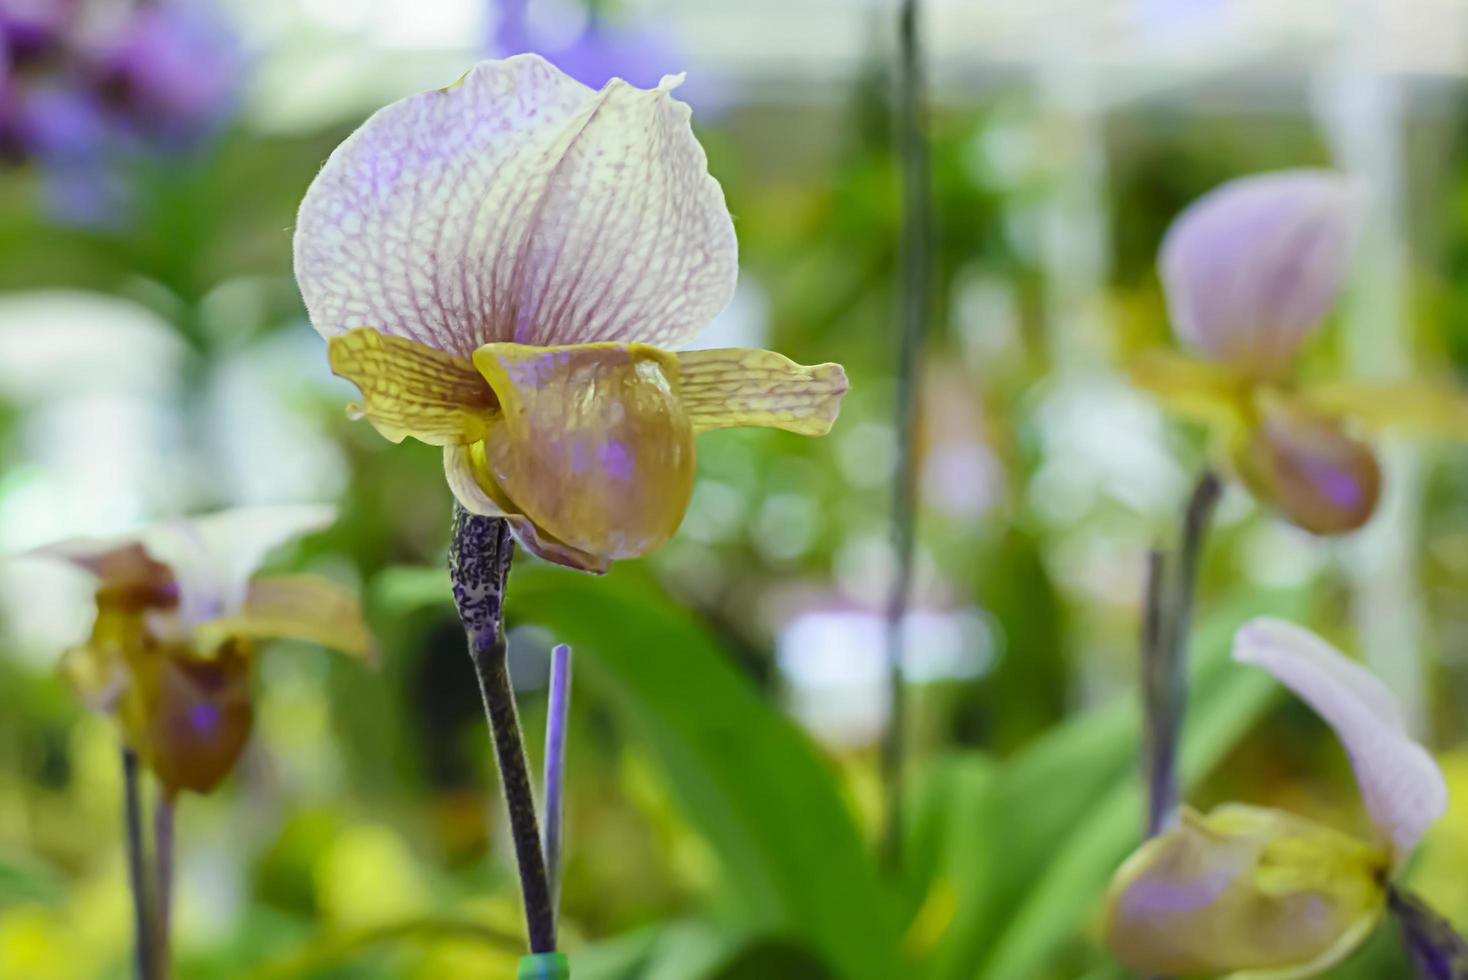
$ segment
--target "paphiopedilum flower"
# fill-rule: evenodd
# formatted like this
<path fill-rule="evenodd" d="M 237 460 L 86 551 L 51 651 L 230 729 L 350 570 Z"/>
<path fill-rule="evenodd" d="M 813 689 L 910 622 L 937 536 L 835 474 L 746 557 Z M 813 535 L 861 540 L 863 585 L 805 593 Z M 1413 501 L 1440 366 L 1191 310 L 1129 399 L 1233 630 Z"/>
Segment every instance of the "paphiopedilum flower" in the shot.
<path fill-rule="evenodd" d="M 1134 367 L 1134 378 L 1178 412 L 1212 425 L 1237 477 L 1259 498 L 1301 527 L 1319 534 L 1345 533 L 1361 526 L 1372 514 L 1380 492 L 1381 473 L 1372 447 L 1362 437 L 1368 429 L 1393 425 L 1460 435 L 1468 430 L 1468 400 L 1425 384 L 1379 385 L 1344 383 L 1302 386 L 1295 375 L 1296 356 L 1332 307 L 1347 275 L 1363 209 L 1363 190 L 1351 179 L 1329 171 L 1295 170 L 1251 176 L 1226 183 L 1195 202 L 1172 225 L 1161 248 L 1159 268 L 1175 333 L 1197 358 L 1157 352 L 1144 356 Z"/>
<path fill-rule="evenodd" d="M 328 340 L 331 368 L 360 387 L 364 401 L 354 409 L 393 442 L 409 436 L 443 448 L 447 480 L 459 502 L 471 513 L 508 519 L 523 546 L 549 560 L 592 571 L 649 552 L 674 534 L 686 509 L 694 478 L 694 435 L 706 429 L 764 425 L 815 436 L 830 429 L 847 383 L 840 365 L 803 367 L 772 351 L 733 349 L 675 353 L 730 301 L 737 274 L 737 247 L 730 213 L 691 128 L 688 107 L 672 98 L 676 76 L 647 91 L 615 79 L 596 92 L 532 54 L 481 63 L 452 87 L 407 98 L 379 111 L 334 151 L 302 201 L 295 238 L 295 272 L 314 326 Z"/>
<path fill-rule="evenodd" d="M 125 740 L 170 794 L 184 789 L 207 793 L 233 768 L 252 728 L 251 665 L 257 641 L 275 638 L 301 639 L 366 659 L 373 649 L 356 596 L 327 580 L 311 575 L 253 575 L 269 552 L 295 538 L 328 525 L 334 516 L 329 506 L 247 508 L 156 524 L 128 538 L 106 541 L 75 541 L 42 548 L 34 554 L 66 561 L 89 573 L 96 581 L 96 618 L 88 640 L 63 655 L 62 671 L 88 707 L 116 716 Z"/>
<path fill-rule="evenodd" d="M 1389 878 L 1412 853 L 1424 832 L 1447 808 L 1447 789 L 1442 773 L 1428 751 L 1410 738 L 1392 693 L 1375 677 L 1308 630 L 1277 620 L 1261 619 L 1245 625 L 1235 637 L 1234 659 L 1264 668 L 1303 699 L 1332 727 L 1350 759 L 1374 833 L 1361 839 L 1293 814 L 1256 806 L 1227 803 L 1204 815 L 1184 808 L 1179 824 L 1145 843 L 1116 873 L 1106 900 L 1105 939 L 1122 963 L 1144 975 L 1233 975 L 1261 980 L 1312 976 L 1344 958 L 1373 930 L 1387 906 Z"/>

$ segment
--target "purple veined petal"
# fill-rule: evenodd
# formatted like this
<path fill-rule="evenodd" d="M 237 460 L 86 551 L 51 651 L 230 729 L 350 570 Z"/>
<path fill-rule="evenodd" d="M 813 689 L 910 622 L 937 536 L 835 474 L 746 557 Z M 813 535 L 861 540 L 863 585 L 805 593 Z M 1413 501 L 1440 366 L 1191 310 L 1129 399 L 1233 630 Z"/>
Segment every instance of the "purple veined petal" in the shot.
<path fill-rule="evenodd" d="M 637 340 L 663 347 L 677 346 L 702 328 L 730 300 L 737 272 L 737 248 L 728 209 L 689 124 L 689 109 L 669 95 L 678 80 L 670 77 L 650 92 L 613 80 L 598 94 L 534 55 L 523 55 L 478 65 L 454 87 L 401 100 L 377 113 L 335 151 L 303 199 L 295 239 L 296 275 L 313 323 L 325 337 L 366 325 L 466 357 L 485 343 L 509 341 L 543 346 L 605 340 Z"/>
<path fill-rule="evenodd" d="M 1228 182 L 1198 199 L 1177 218 L 1166 235 L 1159 256 L 1159 268 L 1175 330 L 1179 338 L 1210 357 L 1260 377 L 1279 377 L 1334 303 L 1347 273 L 1364 206 L 1360 185 L 1341 174 L 1320 170 L 1290 170 L 1251 176 Z"/>
<path fill-rule="evenodd" d="M 1445 813 L 1448 791 L 1441 770 L 1428 752 L 1407 734 L 1401 711 L 1391 691 L 1372 674 L 1310 631 L 1283 621 L 1265 617 L 1248 622 L 1235 637 L 1233 656 L 1236 661 L 1262 667 L 1307 703 L 1334 729 L 1351 762 L 1367 809 L 1382 843 L 1388 846 L 1397 865 L 1411 854 L 1426 829 Z"/>

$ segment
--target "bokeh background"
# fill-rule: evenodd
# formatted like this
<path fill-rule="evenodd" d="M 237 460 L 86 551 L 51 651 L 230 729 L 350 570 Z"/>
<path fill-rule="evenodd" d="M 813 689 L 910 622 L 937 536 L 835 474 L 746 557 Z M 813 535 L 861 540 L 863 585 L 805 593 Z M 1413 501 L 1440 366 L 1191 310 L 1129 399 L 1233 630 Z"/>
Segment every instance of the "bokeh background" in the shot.
<path fill-rule="evenodd" d="M 1125 380 L 1128 355 L 1171 342 L 1153 261 L 1165 225 L 1192 198 L 1229 177 L 1282 166 L 1331 165 L 1366 179 L 1373 207 L 1347 296 L 1306 357 L 1310 374 L 1468 382 L 1468 5 L 1461 0 L 1036 0 L 931 0 L 925 5 L 936 220 L 932 316 L 921 373 L 917 584 L 906 626 L 911 766 L 903 868 L 884 872 L 875 856 L 881 809 L 878 745 L 884 726 L 882 607 L 891 576 L 899 181 L 890 114 L 896 9 L 889 0 L 0 0 L 0 553 L 236 503 L 335 500 L 339 526 L 276 558 L 360 586 L 384 652 L 376 672 L 308 647 L 271 647 L 257 672 L 257 736 L 234 778 L 181 808 L 176 938 L 179 977 L 508 977 L 522 924 L 483 718 L 442 572 L 450 506 L 436 449 L 389 444 L 342 412 L 355 390 L 331 376 L 290 276 L 293 210 L 327 153 L 376 106 L 453 80 L 478 58 L 536 49 L 593 86 L 616 74 L 647 86 L 676 71 L 736 220 L 743 257 L 739 292 L 698 346 L 771 346 L 803 362 L 844 361 L 853 381 L 838 427 L 824 440 L 742 429 L 701 441 L 698 486 L 683 530 L 658 554 L 596 581 L 521 559 L 510 588 L 513 666 L 536 756 L 549 644 L 576 647 L 563 929 L 578 980 L 1119 978 L 1095 935 L 1100 892 L 1138 836 L 1136 657 L 1145 550 L 1173 539 L 1184 494 L 1207 459 L 1200 432 L 1172 422 Z M 1321 722 L 1260 675 L 1225 662 L 1232 629 L 1260 611 L 1292 616 L 1360 655 L 1396 690 L 1448 773 L 1454 810 L 1431 834 L 1408 880 L 1462 926 L 1468 914 L 1468 447 L 1388 441 L 1383 508 L 1362 533 L 1328 542 L 1288 527 L 1230 488 L 1206 555 L 1193 648 L 1199 675 L 1184 755 L 1192 802 L 1271 802 L 1350 830 L 1364 826 L 1347 763 Z M 90 627 L 85 585 L 63 571 L 10 562 L 0 577 L 0 978 L 125 977 L 130 936 L 114 730 L 80 709 L 55 672 L 56 654 Z M 1404 977 L 1390 927 L 1333 977 Z"/>

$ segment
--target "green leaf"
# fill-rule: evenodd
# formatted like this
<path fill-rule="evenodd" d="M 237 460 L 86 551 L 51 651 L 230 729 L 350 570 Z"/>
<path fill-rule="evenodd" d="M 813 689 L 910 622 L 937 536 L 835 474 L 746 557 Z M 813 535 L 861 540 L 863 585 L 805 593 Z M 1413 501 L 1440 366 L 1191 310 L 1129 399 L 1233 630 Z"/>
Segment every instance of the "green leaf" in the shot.
<path fill-rule="evenodd" d="M 0 908 L 25 903 L 51 904 L 60 900 L 64 893 L 64 885 L 59 876 L 53 869 L 38 862 L 34 858 L 10 855 L 0 857 Z"/>
<path fill-rule="evenodd" d="M 889 915 L 889 900 L 829 765 L 799 728 L 766 700 L 692 617 L 638 577 L 637 569 L 619 569 L 600 579 L 542 565 L 516 569 L 507 592 L 510 615 L 546 626 L 578 651 L 578 676 L 587 678 L 619 711 L 626 725 L 649 745 L 686 817 L 718 854 L 743 927 L 751 931 L 800 936 L 841 978 L 883 980 L 900 975 L 895 929 Z"/>
<path fill-rule="evenodd" d="M 1135 765 L 1137 730 L 1134 706 L 1128 703 L 1090 712 L 1057 729 L 999 766 L 980 754 L 950 757 L 933 777 L 961 784 L 945 807 L 947 821 L 946 852 L 937 873 L 952 890 L 956 906 L 955 919 L 929 964 L 929 976 L 940 978 L 972 976 L 973 965 L 991 945 L 1036 879 L 1036 869 L 1048 867 L 1061 843 L 1084 830 L 1084 818 L 1094 803 L 1131 775 Z"/>
<path fill-rule="evenodd" d="M 709 975 L 709 980 L 780 980 L 784 978 L 804 980 L 833 980 L 832 976 L 821 961 L 817 959 L 801 944 L 790 940 L 762 939 L 744 945 L 713 973 Z"/>

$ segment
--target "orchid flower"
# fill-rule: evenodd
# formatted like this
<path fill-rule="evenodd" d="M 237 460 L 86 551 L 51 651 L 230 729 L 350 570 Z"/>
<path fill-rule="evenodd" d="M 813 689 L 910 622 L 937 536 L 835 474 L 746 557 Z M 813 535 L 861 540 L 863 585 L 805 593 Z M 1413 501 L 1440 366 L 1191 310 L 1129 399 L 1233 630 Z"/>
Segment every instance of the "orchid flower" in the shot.
<path fill-rule="evenodd" d="M 1171 409 L 1212 426 L 1237 476 L 1257 498 L 1274 506 L 1290 521 L 1316 534 L 1340 534 L 1359 528 L 1373 513 L 1380 491 L 1380 468 L 1371 446 L 1360 437 L 1365 430 L 1391 426 L 1462 436 L 1468 429 L 1468 399 L 1418 382 L 1399 385 L 1344 383 L 1301 386 L 1294 370 L 1298 354 L 1333 305 L 1346 276 L 1363 211 L 1363 191 L 1352 179 L 1329 171 L 1295 170 L 1255 175 L 1226 183 L 1190 205 L 1168 230 L 1158 264 L 1175 333 L 1198 358 L 1153 351 L 1133 366 L 1135 382 L 1159 395 Z"/>
<path fill-rule="evenodd" d="M 265 557 L 281 544 L 332 523 L 332 508 L 316 506 L 246 508 L 156 524 L 131 537 L 108 541 L 75 541 L 49 546 L 32 554 L 67 561 L 96 580 L 96 618 L 88 640 L 64 654 L 61 669 L 88 707 L 117 717 L 126 743 L 155 774 L 170 797 L 180 791 L 209 792 L 231 771 L 248 738 L 253 716 L 249 687 L 255 642 L 273 638 L 293 638 L 320 644 L 360 658 L 370 658 L 373 648 L 356 596 L 324 579 L 309 575 L 253 576 Z"/>
<path fill-rule="evenodd" d="M 1390 876 L 1410 857 L 1426 829 L 1446 812 L 1447 790 L 1443 775 L 1430 754 L 1406 733 L 1403 717 L 1388 687 L 1319 637 L 1293 624 L 1266 618 L 1247 623 L 1235 637 L 1234 659 L 1264 668 L 1304 700 L 1331 726 L 1350 759 L 1374 832 L 1363 840 L 1296 815 L 1258 806 L 1225 804 L 1204 815 L 1184 807 L 1180 824 L 1143 844 L 1116 873 L 1107 896 L 1104 932 L 1107 943 L 1125 965 L 1143 975 L 1234 975 L 1258 980 L 1313 976 L 1345 958 L 1371 933 L 1387 906 Z"/>
<path fill-rule="evenodd" d="M 776 352 L 736 349 L 674 353 L 730 301 L 737 273 L 737 245 L 725 198 L 690 127 L 690 109 L 670 96 L 682 76 L 668 76 L 651 91 L 615 79 L 594 92 L 534 54 L 481 63 L 450 88 L 410 97 L 380 110 L 333 152 L 302 201 L 295 237 L 295 272 L 313 324 L 327 340 L 331 369 L 359 386 L 363 399 L 353 410 L 394 443 L 408 436 L 443 448 L 447 481 L 459 503 L 472 514 L 505 518 L 523 547 L 551 561 L 600 573 L 614 560 L 644 555 L 670 538 L 681 522 L 693 487 L 696 433 L 733 426 L 768 426 L 813 436 L 829 431 L 847 385 L 840 365 L 799 366 Z"/>

